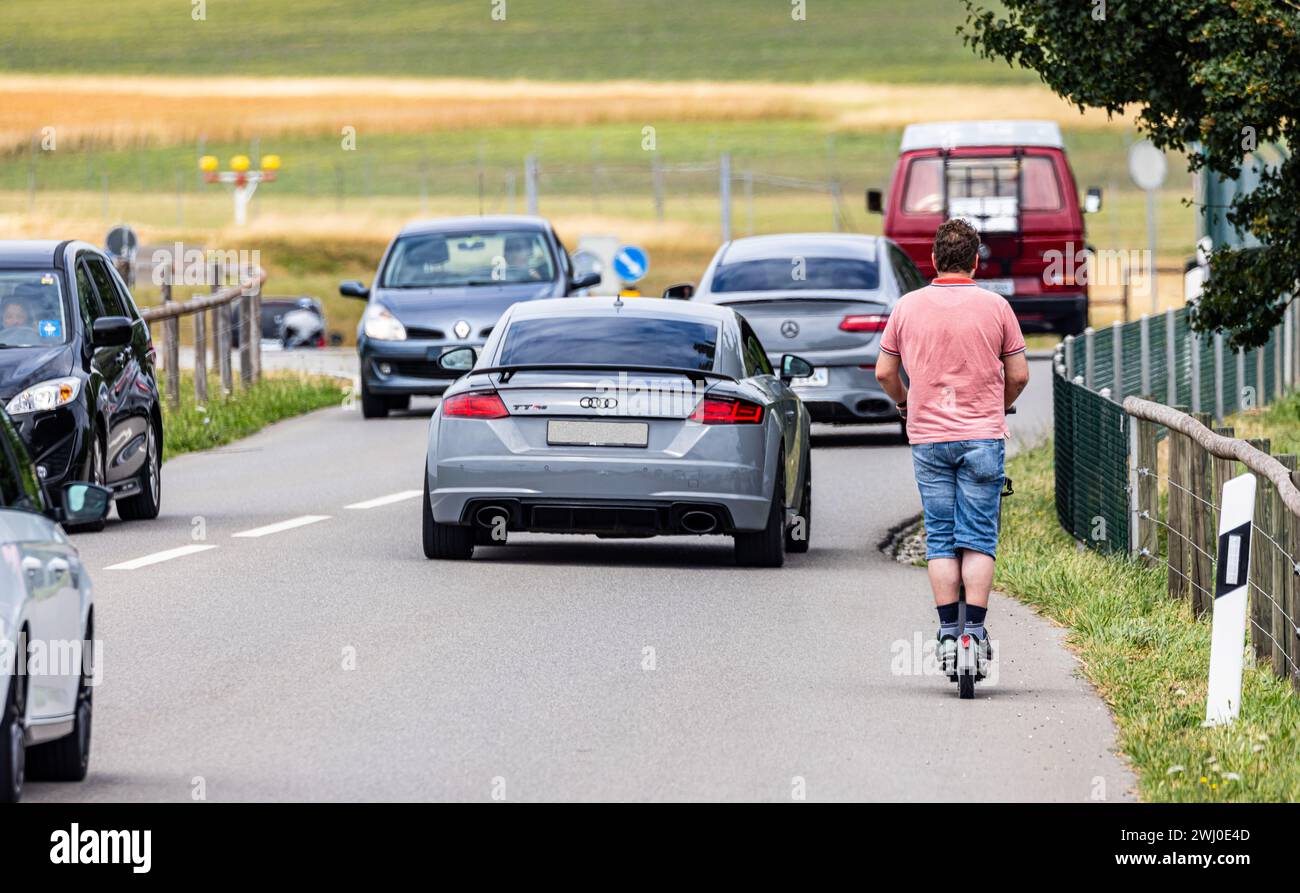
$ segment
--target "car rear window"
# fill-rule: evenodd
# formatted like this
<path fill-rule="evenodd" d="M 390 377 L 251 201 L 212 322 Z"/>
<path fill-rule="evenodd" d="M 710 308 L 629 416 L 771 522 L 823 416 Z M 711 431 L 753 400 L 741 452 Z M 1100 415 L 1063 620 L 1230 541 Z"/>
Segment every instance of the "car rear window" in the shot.
<path fill-rule="evenodd" d="M 949 159 L 947 177 L 947 197 L 950 204 L 954 201 L 1014 198 L 1017 193 L 1017 159 L 1012 156 L 971 156 Z M 914 159 L 909 166 L 902 207 L 905 213 L 934 214 L 944 211 L 943 160 L 937 156 Z M 1062 194 L 1052 159 L 1041 156 L 1025 156 L 1020 159 L 1021 209 L 1027 211 L 1055 211 L 1062 207 Z"/>
<path fill-rule="evenodd" d="M 567 363 L 602 365 L 655 366 L 704 370 L 713 369 L 719 329 L 716 324 L 677 319 L 634 316 L 528 318 L 512 322 L 504 336 L 499 365 Z"/>
<path fill-rule="evenodd" d="M 721 264 L 714 272 L 710 290 L 715 293 L 759 291 L 823 290 L 873 290 L 879 287 L 879 266 L 874 260 L 837 257 L 791 257 L 787 258 L 768 258 Z"/>

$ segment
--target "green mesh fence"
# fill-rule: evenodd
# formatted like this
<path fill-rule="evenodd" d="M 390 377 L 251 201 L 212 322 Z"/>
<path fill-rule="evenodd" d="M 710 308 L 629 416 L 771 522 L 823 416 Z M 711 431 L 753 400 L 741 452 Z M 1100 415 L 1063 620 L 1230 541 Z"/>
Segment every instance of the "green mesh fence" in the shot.
<path fill-rule="evenodd" d="M 1057 515 L 1062 527 L 1092 548 L 1108 552 L 1126 552 L 1129 544 L 1127 429 L 1129 421 L 1121 406 L 1082 385 L 1074 384 L 1060 375 L 1054 375 L 1055 474 Z"/>
<path fill-rule="evenodd" d="M 1121 406 L 1122 397 L 1136 395 L 1222 417 L 1251 406 L 1261 406 L 1279 397 L 1279 370 L 1285 363 L 1280 327 L 1263 348 L 1237 353 L 1211 335 L 1200 335 L 1191 331 L 1188 308 L 1152 317 L 1146 321 L 1146 370 L 1144 387 L 1142 321 L 1107 327 L 1065 340 L 1053 379 L 1054 399 L 1056 510 L 1062 527 L 1090 547 L 1109 552 L 1126 552 L 1129 544 L 1128 419 Z M 1115 377 L 1115 343 L 1119 341 L 1119 377 Z"/>

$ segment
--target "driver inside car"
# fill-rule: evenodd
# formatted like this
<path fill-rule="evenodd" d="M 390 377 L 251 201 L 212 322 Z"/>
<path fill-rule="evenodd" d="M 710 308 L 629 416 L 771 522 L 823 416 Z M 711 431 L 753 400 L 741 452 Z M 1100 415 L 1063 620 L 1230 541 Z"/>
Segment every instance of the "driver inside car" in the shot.
<path fill-rule="evenodd" d="M 511 281 L 539 281 L 544 277 L 532 265 L 534 249 L 534 240 L 528 236 L 510 236 L 505 239 L 504 250 L 504 256 L 506 267 L 506 280 Z"/>

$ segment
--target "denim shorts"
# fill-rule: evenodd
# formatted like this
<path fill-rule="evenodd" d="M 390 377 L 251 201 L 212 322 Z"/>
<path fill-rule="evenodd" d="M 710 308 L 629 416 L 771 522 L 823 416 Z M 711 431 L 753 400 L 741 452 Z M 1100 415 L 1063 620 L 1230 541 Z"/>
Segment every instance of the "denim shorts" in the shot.
<path fill-rule="evenodd" d="M 922 501 L 927 542 L 927 559 L 956 558 L 956 549 L 968 549 L 995 557 L 998 539 L 1000 502 L 1004 479 L 1005 442 L 999 438 L 963 441 L 917 444 L 912 446 L 915 474 Z"/>

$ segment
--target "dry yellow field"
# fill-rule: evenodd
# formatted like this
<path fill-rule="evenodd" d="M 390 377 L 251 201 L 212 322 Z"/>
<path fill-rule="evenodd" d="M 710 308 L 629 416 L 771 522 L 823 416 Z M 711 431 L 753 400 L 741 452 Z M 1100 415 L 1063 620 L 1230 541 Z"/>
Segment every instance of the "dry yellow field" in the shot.
<path fill-rule="evenodd" d="M 917 120 L 1021 117 L 1049 119 L 1079 129 L 1122 129 L 1133 125 L 1129 117 L 1110 119 L 1098 111 L 1082 114 L 1042 86 L 903 85 L 838 82 L 808 85 L 706 82 L 541 83 L 530 81 L 444 80 L 357 78 L 168 78 L 156 77 L 0 75 L 0 152 L 23 146 L 44 127 L 55 127 L 60 144 L 71 149 L 90 140 L 101 146 L 172 145 L 205 137 L 210 141 L 336 134 L 347 124 L 361 132 L 400 133 L 500 126 L 576 126 L 615 122 L 789 120 L 815 120 L 832 130 L 867 130 L 895 127 Z"/>

